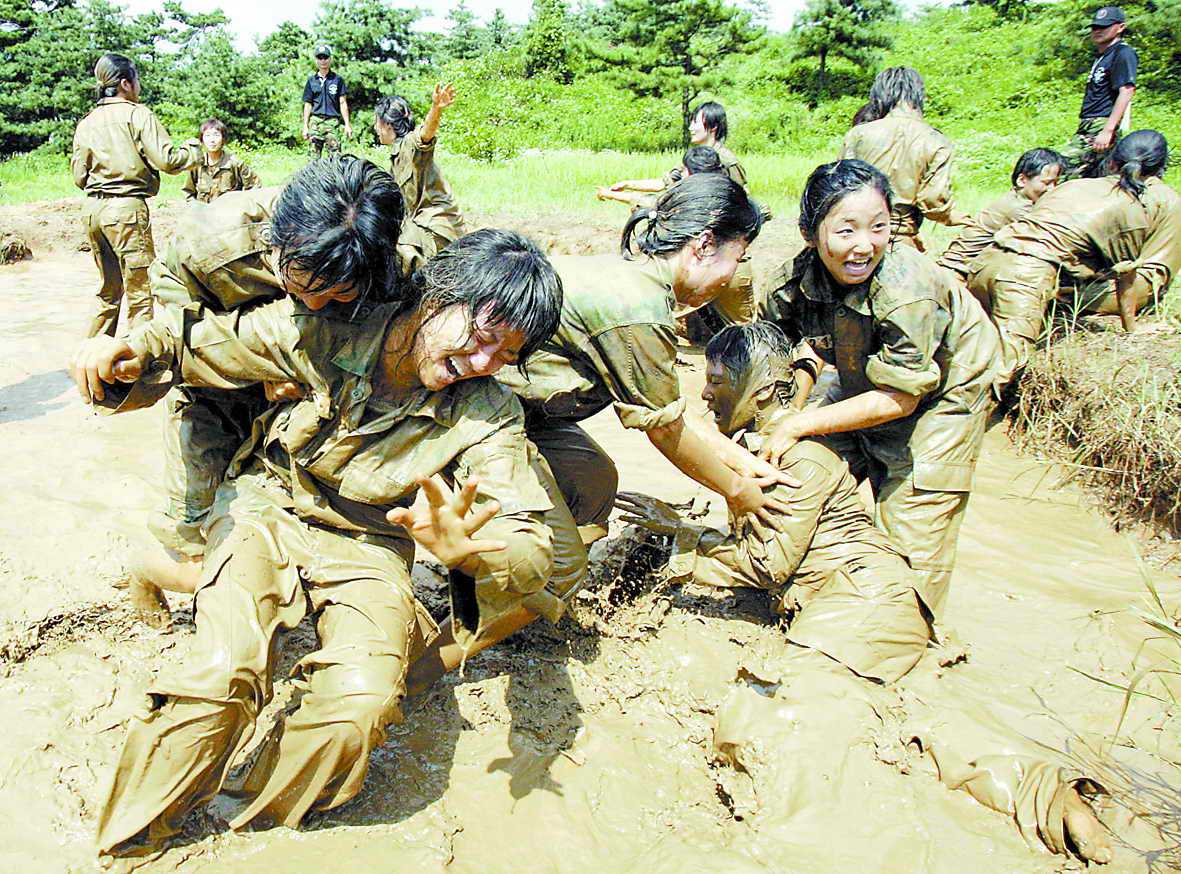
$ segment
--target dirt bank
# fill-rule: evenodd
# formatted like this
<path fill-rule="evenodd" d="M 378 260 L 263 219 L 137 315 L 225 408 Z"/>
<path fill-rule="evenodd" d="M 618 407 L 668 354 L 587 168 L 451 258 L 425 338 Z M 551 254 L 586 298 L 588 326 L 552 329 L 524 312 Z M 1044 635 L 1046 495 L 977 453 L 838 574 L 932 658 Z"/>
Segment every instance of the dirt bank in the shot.
<path fill-rule="evenodd" d="M 905 739 L 924 726 L 955 723 L 963 714 L 1010 731 L 1014 748 L 1042 744 L 1046 755 L 1069 767 L 1100 748 L 1115 799 L 1104 804 L 1103 818 L 1134 843 L 1119 846 L 1109 872 L 1149 871 L 1142 852 L 1161 843 L 1128 823 L 1136 796 L 1176 807 L 1180 745 L 1170 711 L 1149 698 L 1133 697 L 1117 745 L 1108 744 L 1124 697 L 1078 672 L 1122 683 L 1155 658 L 1154 632 L 1136 615 L 1146 595 L 1133 550 L 1072 486 L 1052 492 L 1048 466 L 1015 453 L 1001 429 L 989 434 L 946 613 L 947 645 L 931 650 L 902 690 L 793 687 L 784 670 L 782 637 L 762 595 L 666 585 L 630 566 L 619 580 L 617 545 L 595 550 L 597 581 L 558 628 L 539 625 L 480 656 L 415 703 L 377 755 L 361 796 L 300 830 L 226 834 L 234 803 L 224 798 L 190 821 L 190 842 L 147 864 L 144 871 L 389 871 L 720 872 L 1038 874 L 1082 869 L 1023 840 L 1009 818 L 946 788 Z M 145 518 L 157 499 L 160 459 L 156 410 L 100 419 L 86 409 L 71 391 L 63 366 L 85 322 L 96 280 L 90 257 L 72 248 L 76 233 L 60 226 L 69 209 L 30 210 L 28 224 L 63 242 L 49 255 L 1 269 L 0 436 L 4 437 L 6 498 L 0 507 L 0 710 L 6 714 L 0 773 L 0 867 L 30 872 L 93 871 L 92 827 L 127 720 L 143 705 L 141 691 L 154 671 L 183 656 L 189 635 L 183 599 L 174 603 L 178 624 L 167 634 L 135 624 L 122 609 L 119 590 L 127 544 L 143 536 Z M 618 461 L 623 485 L 678 502 L 701 497 L 640 435 L 624 432 L 609 413 L 591 422 L 591 431 Z M 546 217 L 538 223 L 562 245 L 611 245 L 613 232 Z M 1181 604 L 1181 579 L 1155 570 L 1152 578 L 1167 603 Z M 438 608 L 442 581 L 425 567 L 415 576 L 424 598 Z M 304 626 L 283 639 L 287 665 L 309 648 Z M 701 389 L 701 358 L 686 352 L 686 391 Z M 267 719 L 295 690 L 284 681 Z M 811 690 L 833 706 L 807 709 Z"/>

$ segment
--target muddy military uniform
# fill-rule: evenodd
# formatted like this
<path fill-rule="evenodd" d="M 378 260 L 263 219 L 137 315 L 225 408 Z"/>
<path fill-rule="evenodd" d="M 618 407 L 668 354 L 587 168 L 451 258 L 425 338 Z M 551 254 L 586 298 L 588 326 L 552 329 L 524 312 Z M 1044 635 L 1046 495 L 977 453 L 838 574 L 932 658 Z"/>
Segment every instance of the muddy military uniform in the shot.
<path fill-rule="evenodd" d="M 217 163 L 211 165 L 207 160 L 203 160 L 191 170 L 182 187 L 188 200 L 195 200 L 207 203 L 227 192 L 253 189 L 261 186 L 261 179 L 243 160 L 228 152 L 223 152 Z"/>
<path fill-rule="evenodd" d="M 703 333 L 710 335 L 729 325 L 753 322 L 756 310 L 753 271 L 749 254 L 741 259 L 733 277 L 721 290 L 715 299 L 697 312 L 696 316 L 702 320 Z M 736 155 L 723 145 L 718 144 L 713 147 L 722 165 L 722 170 L 730 179 L 748 189 L 747 176 Z M 669 171 L 662 179 L 666 189 L 685 176 L 680 166 Z M 764 208 L 764 220 L 770 220 L 771 214 Z"/>
<path fill-rule="evenodd" d="M 884 118 L 855 126 L 846 133 L 839 159 L 856 158 L 869 162 L 887 176 L 893 189 L 891 223 L 892 237 L 922 250 L 923 246 L 919 233 L 924 218 L 944 224 L 949 224 L 954 207 L 951 183 L 952 145 L 944 135 L 926 122 L 922 114 L 906 105 L 898 104 Z"/>
<path fill-rule="evenodd" d="M 670 569 L 674 578 L 692 576 L 697 582 L 723 587 L 755 587 L 771 590 L 776 612 L 792 616 L 786 637 L 793 643 L 820 651 L 863 676 L 890 682 L 906 674 L 920 658 L 931 632 L 921 609 L 914 573 L 883 533 L 871 525 L 846 462 L 821 439 L 804 438 L 786 452 L 779 467 L 799 482 L 798 486 L 775 485 L 772 494 L 791 509 L 770 511 L 771 521 L 757 525 L 730 516 L 730 533 L 686 523 L 678 530 Z M 756 452 L 783 412 L 763 422 L 746 446 Z"/>
<path fill-rule="evenodd" d="M 88 336 L 116 334 L 120 303 L 125 293 L 128 300 L 128 322 L 133 323 L 151 316 L 151 299 L 148 287 L 148 268 L 155 256 L 147 199 L 159 192 L 159 171 L 176 174 L 196 164 L 202 157 L 200 143 L 194 140 L 175 148 L 163 126 L 147 106 L 117 97 L 100 98 L 96 106 L 79 123 L 74 134 L 71 169 L 75 185 L 86 193 L 83 220 L 92 254 L 101 276 L 98 311 L 88 328 Z"/>
<path fill-rule="evenodd" d="M 556 621 L 564 608 L 559 596 L 582 576 L 586 554 L 543 464 L 525 438 L 522 408 L 512 394 L 489 377 L 460 381 L 436 393 L 421 389 L 400 400 L 388 400 L 374 392 L 384 343 L 398 305 L 378 305 L 357 322 L 301 314 L 292 299 L 194 321 L 191 311 L 173 307 L 129 336 L 129 344 L 149 374 L 175 367 L 186 384 L 232 390 L 260 380 L 294 381 L 309 388 L 303 399 L 273 406 L 255 422 L 250 440 L 240 448 L 217 495 L 205 564 L 195 600 L 196 630 L 191 652 L 173 672 L 160 677 L 151 692 L 153 707 L 145 719 L 133 721 L 99 825 L 99 850 L 108 851 L 147 829 L 152 845 L 177 831 L 186 812 L 215 794 L 272 694 L 275 634 L 314 614 L 321 645 L 294 668 L 308 684 L 298 707 L 267 737 L 241 783 L 251 801 L 231 824 L 236 829 L 258 819 L 295 827 L 307 811 L 333 808 L 352 798 L 362 787 L 371 751 L 383 742 L 385 727 L 400 719 L 405 674 L 415 652 L 434 632 L 433 623 L 414 597 L 410 575 L 414 546 L 404 530 L 385 521 L 388 509 L 413 503 L 419 477 L 440 473 L 453 487 L 473 476 L 480 484 L 476 503 L 499 502 L 500 510 L 480 533 L 507 543 L 506 550 L 482 554 L 475 578 L 452 574 L 452 599 L 456 638 L 465 647 L 503 612 L 522 607 Z M 558 564 L 553 557 L 563 542 L 579 561 Z"/>
<path fill-rule="evenodd" d="M 1064 183 L 1042 197 L 1028 215 L 998 231 L 991 246 L 975 259 L 969 270 L 969 287 L 991 314 L 1000 332 L 1004 362 L 998 373 L 998 385 L 1006 385 L 1027 362 L 1032 347 L 1040 335 L 1046 309 L 1064 281 L 1068 289 L 1063 293 L 1070 308 L 1115 312 L 1114 278 L 1135 272 L 1131 292 L 1138 308 L 1164 294 L 1181 265 L 1181 197 L 1158 177 L 1149 177 L 1139 199 L 1118 188 L 1118 176 L 1094 179 L 1079 179 Z"/>
<path fill-rule="evenodd" d="M 934 615 L 939 616 L 954 567 L 956 542 L 971 488 L 992 398 L 993 364 L 998 354 L 997 332 L 975 299 L 931 260 L 908 246 L 891 244 L 873 277 L 858 287 L 844 288 L 833 283 L 815 251 L 809 248 L 783 267 L 762 316 L 777 323 L 793 342 L 805 342 L 839 373 L 842 399 L 875 389 L 900 392 L 920 398 L 914 413 L 903 418 L 831 437 L 859 476 L 868 475 L 876 490 L 876 523 L 907 558 L 918 577 L 917 590 Z"/>
<path fill-rule="evenodd" d="M 402 237 L 419 240 L 428 259 L 467 232 L 461 212 L 453 199 L 452 192 L 434 160 L 434 151 L 437 140 L 423 142 L 418 128 L 397 141 L 391 155 L 391 173 L 398 185 L 403 197 L 406 217 L 402 227 Z"/>
<path fill-rule="evenodd" d="M 1013 221 L 1026 215 L 1034 206 L 1034 202 L 1014 188 L 981 210 L 970 225 L 965 226 L 937 260 L 938 265 L 954 271 L 966 281 L 969 263 L 991 243 L 996 232 Z"/>
<path fill-rule="evenodd" d="M 285 296 L 270 242 L 270 222 L 280 186 L 226 194 L 209 204 L 193 204 L 182 216 L 166 255 L 151 267 L 151 287 L 158 304 L 186 308 L 197 318 L 207 312 L 227 312 L 248 304 Z M 236 392 L 178 384 L 167 397 L 164 425 L 164 509 L 150 520 L 149 527 L 158 540 L 171 551 L 190 558 L 200 557 L 205 551 L 204 526 L 217 489 L 233 453 L 249 433 L 250 421 L 268 406 L 261 386 L 253 385 Z M 415 247 L 398 242 L 397 252 L 401 263 L 422 263 L 422 253 Z M 297 310 L 310 316 L 311 311 L 296 303 Z"/>
<path fill-rule="evenodd" d="M 660 259 L 628 261 L 617 255 L 559 256 L 550 259 L 563 284 L 564 297 L 560 324 L 556 333 L 529 360 L 525 375 L 515 368 L 503 368 L 496 377 L 515 391 L 525 407 L 528 435 L 545 457 L 578 524 L 592 534 L 605 533 L 617 490 L 618 474 L 610 457 L 577 423 L 612 405 L 624 427 L 647 431 L 671 424 L 682 416 L 686 406 L 674 368 L 676 349 L 670 267 Z"/>

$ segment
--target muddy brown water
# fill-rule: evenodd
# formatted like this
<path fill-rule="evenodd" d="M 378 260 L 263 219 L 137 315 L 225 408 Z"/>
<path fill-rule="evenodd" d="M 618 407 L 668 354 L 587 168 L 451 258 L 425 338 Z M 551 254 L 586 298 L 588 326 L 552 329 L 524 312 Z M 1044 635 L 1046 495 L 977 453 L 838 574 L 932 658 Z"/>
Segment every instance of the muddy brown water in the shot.
<path fill-rule="evenodd" d="M 1150 631 L 1136 616 L 1146 592 L 1133 548 L 1072 487 L 1053 489 L 1054 471 L 1014 452 L 999 426 L 988 435 L 945 618 L 947 644 L 931 650 L 902 689 L 867 692 L 857 682 L 785 687 L 782 639 L 761 593 L 718 593 L 642 580 L 627 591 L 601 583 L 581 596 L 573 617 L 555 628 L 541 623 L 475 659 L 407 708 L 407 719 L 375 755 L 365 789 L 351 804 L 313 818 L 304 830 L 227 834 L 233 803 L 220 799 L 190 822 L 189 839 L 142 870 L 214 871 L 683 872 L 970 872 L 1056 872 L 1084 867 L 1023 840 L 1010 820 L 945 787 L 902 741 L 916 721 L 1006 726 L 1021 750 L 1041 742 L 1063 761 L 1083 759 L 1115 729 L 1123 697 L 1077 671 L 1121 682 L 1154 657 Z M 130 619 L 114 586 L 157 498 L 160 461 L 157 411 L 99 418 L 78 400 L 63 369 L 86 321 L 96 280 L 89 255 L 65 251 L 0 269 L 0 424 L 5 493 L 0 505 L 0 670 L 0 871 L 96 871 L 92 825 L 129 717 L 143 706 L 141 692 L 156 669 L 182 657 L 192 631 L 178 598 L 174 630 L 160 634 Z M 1104 754 L 1145 782 L 1159 774 L 1175 800 L 1181 742 L 1164 706 L 1133 698 L 1120 743 Z M 589 423 L 593 435 L 618 459 L 623 487 L 676 501 L 705 498 L 638 434 L 624 432 L 609 411 Z M 1103 818 L 1141 849 L 1156 846 L 1146 829 L 1132 829 L 1120 804 L 1107 803 Z M 1134 848 L 1120 845 L 1109 871 L 1149 870 Z M 682 376 L 693 397 L 701 386 L 701 357 L 686 351 Z M 1149 572 L 1165 600 L 1177 605 L 1181 583 L 1173 573 Z M 421 567 L 415 575 L 425 600 L 438 606 L 441 580 Z M 283 643 L 289 662 L 307 648 L 309 631 L 301 627 Z M 294 691 L 284 682 L 267 719 Z M 599 546 L 594 557 L 605 567 L 612 550 Z M 713 499 L 710 519 L 721 521 L 720 502 Z"/>

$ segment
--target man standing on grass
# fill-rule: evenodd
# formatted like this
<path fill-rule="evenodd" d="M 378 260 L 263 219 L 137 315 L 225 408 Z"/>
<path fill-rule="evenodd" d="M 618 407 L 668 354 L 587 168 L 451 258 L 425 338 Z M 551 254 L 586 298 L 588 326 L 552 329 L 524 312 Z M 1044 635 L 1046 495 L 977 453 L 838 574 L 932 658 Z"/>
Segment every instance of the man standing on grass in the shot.
<path fill-rule="evenodd" d="M 310 143 L 312 158 L 319 158 L 326 147 L 330 154 L 341 152 L 341 127 L 345 140 L 352 136 L 346 84 L 340 76 L 330 71 L 331 51 L 329 46 L 320 44 L 315 53 L 317 72 L 307 80 L 303 94 L 303 120 L 302 137 Z"/>
<path fill-rule="evenodd" d="M 1118 139 L 1120 130 L 1127 130 L 1138 65 L 1137 53 L 1122 40 L 1127 21 L 1124 11 L 1118 6 L 1103 6 L 1095 12 L 1091 25 L 1091 39 L 1099 55 L 1093 64 L 1087 79 L 1080 115 L 1079 125 L 1073 138 L 1060 152 L 1067 159 L 1066 178 L 1103 176 L 1105 158 Z"/>

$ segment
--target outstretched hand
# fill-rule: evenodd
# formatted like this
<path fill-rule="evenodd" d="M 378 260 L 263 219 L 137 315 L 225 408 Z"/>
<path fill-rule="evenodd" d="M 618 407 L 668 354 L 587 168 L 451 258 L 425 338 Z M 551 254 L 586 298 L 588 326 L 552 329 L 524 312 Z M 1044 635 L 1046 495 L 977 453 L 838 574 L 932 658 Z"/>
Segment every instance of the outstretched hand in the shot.
<path fill-rule="evenodd" d="M 440 111 L 451 106 L 455 101 L 455 87 L 454 83 L 450 82 L 445 84 L 441 83 L 435 84 L 432 94 L 432 105 Z"/>
<path fill-rule="evenodd" d="M 682 524 L 681 518 L 675 509 L 665 502 L 650 496 L 634 492 L 621 492 L 616 496 L 615 506 L 624 513 L 620 520 L 626 524 L 636 525 L 658 534 L 673 536 Z"/>
<path fill-rule="evenodd" d="M 417 481 L 427 499 L 427 507 L 396 508 L 387 512 L 386 517 L 390 523 L 404 527 L 415 541 L 434 555 L 448 568 L 460 570 L 475 577 L 479 554 L 504 550 L 508 545 L 501 540 L 475 539 L 471 537 L 499 512 L 501 506 L 495 500 L 473 510 L 478 484 L 474 478 L 468 480 L 457 495 L 453 495 L 435 478 L 420 477 Z"/>
<path fill-rule="evenodd" d="M 129 383 L 135 382 L 141 375 L 141 364 L 129 345 L 121 340 L 103 334 L 83 341 L 70 364 L 70 372 L 82 398 L 87 404 L 103 400 L 105 396 L 104 383 L 124 382 Z"/>

